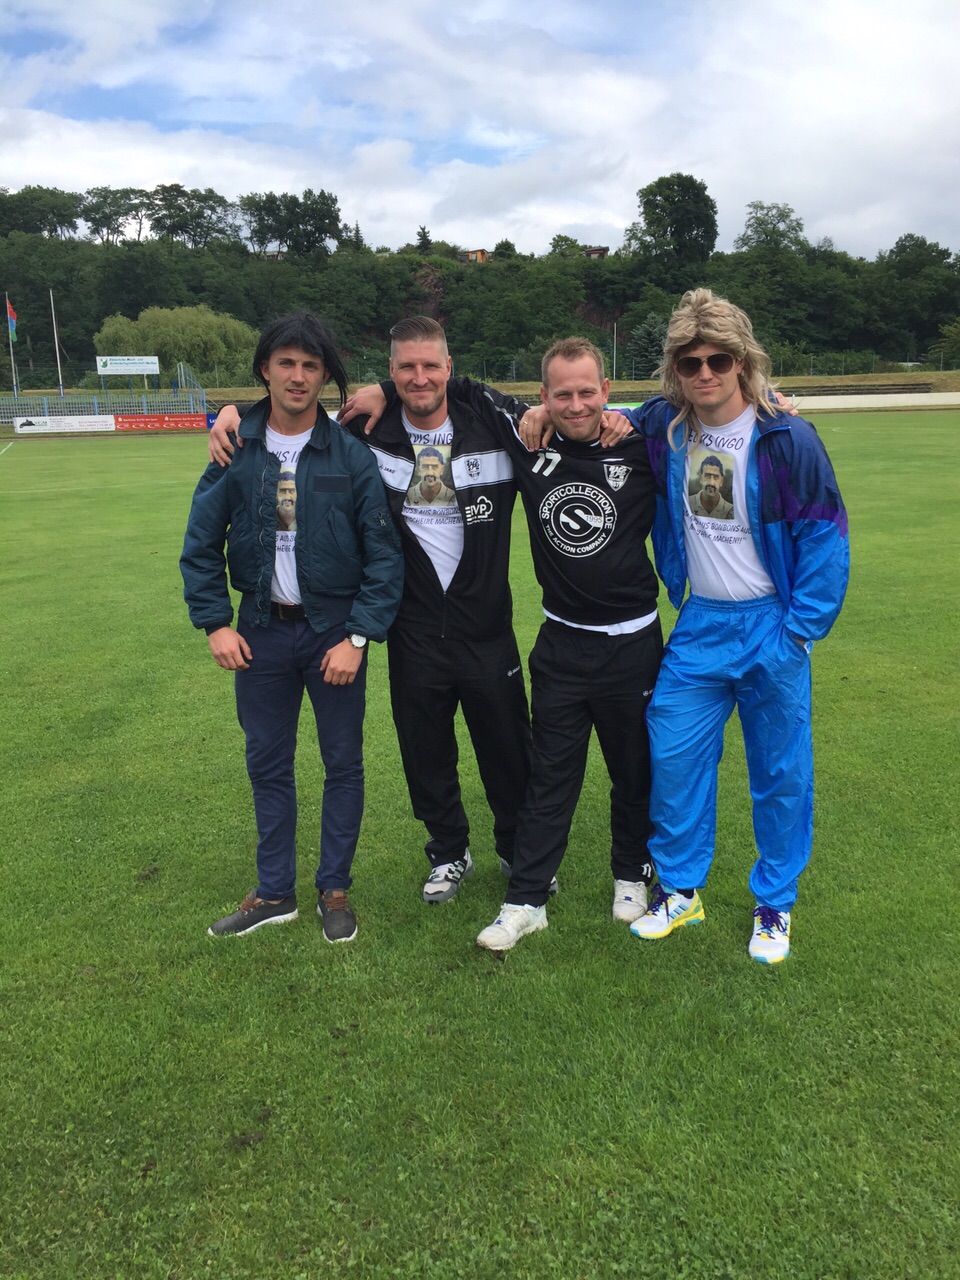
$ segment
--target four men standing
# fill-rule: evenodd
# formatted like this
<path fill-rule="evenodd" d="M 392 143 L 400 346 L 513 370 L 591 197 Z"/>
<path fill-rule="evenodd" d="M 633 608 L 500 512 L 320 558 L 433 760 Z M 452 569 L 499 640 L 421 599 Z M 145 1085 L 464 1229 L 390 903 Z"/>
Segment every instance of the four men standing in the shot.
<path fill-rule="evenodd" d="M 557 433 L 549 448 L 530 453 L 514 431 L 527 406 L 463 378 L 452 381 L 443 330 L 424 316 L 394 326 L 387 413 L 372 427 L 349 426 L 374 452 L 404 544 L 407 585 L 389 643 L 392 702 L 414 812 L 428 825 L 431 871 L 424 900 L 446 901 L 472 869 L 457 775 L 453 712 L 462 704 L 494 816 L 498 853 L 511 876 L 506 903 L 477 943 L 498 951 L 546 925 L 544 906 L 564 849 L 594 726 L 610 773 L 614 914 L 642 938 L 659 937 L 704 917 L 698 894 L 712 859 L 716 772 L 725 720 L 737 704 L 746 736 L 759 856 L 750 883 L 758 899 L 750 955 L 769 964 L 786 957 L 796 880 L 810 853 L 812 797 L 809 649 L 839 613 L 847 576 L 846 519 L 826 453 L 809 423 L 789 420 L 770 404 L 769 364 L 740 309 L 702 289 L 686 295 L 668 330 L 663 398 L 630 413 L 636 432 L 609 454 L 600 450 L 601 416 L 608 388 L 599 351 L 581 338 L 555 344 L 543 359 L 542 402 L 532 439 L 545 419 Z M 534 722 L 534 770 L 517 825 L 527 773 L 526 705 L 511 622 L 506 558 L 515 481 L 523 497 L 547 617 L 531 658 Z M 645 714 L 662 653 L 654 576 L 643 545 L 652 524 L 658 568 L 676 606 L 692 586 L 669 646 L 649 717 L 654 760 L 652 802 Z M 455 504 L 423 497 L 423 485 L 456 494 Z M 648 905 L 651 852 L 661 881 Z M 419 485 L 414 482 L 414 457 L 421 457 Z"/>

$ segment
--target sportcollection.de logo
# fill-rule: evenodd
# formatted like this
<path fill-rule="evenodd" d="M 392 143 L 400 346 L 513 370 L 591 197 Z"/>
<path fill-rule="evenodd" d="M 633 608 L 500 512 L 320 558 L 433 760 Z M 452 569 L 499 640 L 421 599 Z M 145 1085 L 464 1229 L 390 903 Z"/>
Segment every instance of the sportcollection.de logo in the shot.
<path fill-rule="evenodd" d="M 595 486 L 583 483 L 571 483 L 559 486 L 548 494 L 540 506 L 539 514 L 543 529 L 550 541 L 562 554 L 577 558 L 594 554 L 609 540 L 616 523 L 616 508 L 607 494 Z"/>

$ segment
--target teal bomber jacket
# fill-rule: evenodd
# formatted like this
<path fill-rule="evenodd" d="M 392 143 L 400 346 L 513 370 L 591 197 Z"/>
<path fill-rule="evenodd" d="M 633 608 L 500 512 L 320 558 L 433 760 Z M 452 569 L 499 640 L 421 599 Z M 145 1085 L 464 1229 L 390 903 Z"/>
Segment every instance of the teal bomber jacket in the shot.
<path fill-rule="evenodd" d="M 307 620 L 318 633 L 343 622 L 348 631 L 383 641 L 400 604 L 404 559 L 375 461 L 369 449 L 332 422 L 318 404 L 318 417 L 309 441 L 301 453 L 296 472 L 297 575 Z M 208 633 L 233 622 L 233 607 L 226 580 L 242 595 L 238 614 L 248 625 L 267 626 L 270 621 L 270 593 L 275 557 L 277 487 L 281 465 L 266 447 L 267 397 L 245 416 L 239 430 L 244 443 L 226 469 L 211 463 L 196 486 L 180 562 L 191 622 Z"/>

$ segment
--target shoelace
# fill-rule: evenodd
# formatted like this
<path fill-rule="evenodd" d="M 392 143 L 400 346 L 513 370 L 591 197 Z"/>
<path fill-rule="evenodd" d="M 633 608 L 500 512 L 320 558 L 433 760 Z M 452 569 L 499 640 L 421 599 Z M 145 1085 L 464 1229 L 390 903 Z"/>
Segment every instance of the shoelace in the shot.
<path fill-rule="evenodd" d="M 782 914 L 775 909 L 765 906 L 758 906 L 753 912 L 753 916 L 760 921 L 758 932 L 762 933 L 772 938 L 774 931 L 786 934 L 786 924 Z"/>
<path fill-rule="evenodd" d="M 335 894 L 323 894 L 323 900 L 324 904 L 329 910 L 340 911 L 344 911 L 349 909 L 349 903 L 346 893 Z"/>
<path fill-rule="evenodd" d="M 428 878 L 428 881 L 435 882 L 447 880 L 457 880 L 461 879 L 466 868 L 466 860 L 456 860 L 452 862 L 435 867 Z"/>
<path fill-rule="evenodd" d="M 659 883 L 654 887 L 652 896 L 649 901 L 647 909 L 647 914 L 651 914 L 657 911 L 663 906 L 667 905 L 667 909 L 669 912 L 668 897 Z"/>

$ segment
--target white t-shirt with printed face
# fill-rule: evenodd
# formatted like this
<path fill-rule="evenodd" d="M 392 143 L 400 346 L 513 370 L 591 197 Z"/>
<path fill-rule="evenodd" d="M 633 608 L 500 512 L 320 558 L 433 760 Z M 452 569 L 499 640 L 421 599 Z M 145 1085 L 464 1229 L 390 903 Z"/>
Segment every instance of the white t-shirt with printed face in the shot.
<path fill-rule="evenodd" d="M 404 522 L 431 561 L 445 592 L 448 588 L 462 557 L 464 541 L 463 517 L 456 500 L 450 464 L 453 435 L 453 426 L 449 418 L 438 428 L 428 431 L 417 429 L 403 413 L 402 420 L 414 450 L 415 466 L 412 482 L 405 497 L 402 513 Z"/>
<path fill-rule="evenodd" d="M 701 422 L 702 441 L 688 441 L 683 521 L 688 575 L 692 593 L 707 598 L 736 601 L 762 597 L 775 593 L 775 586 L 761 563 L 751 533 L 746 500 L 746 471 L 750 442 L 756 429 L 756 413 L 751 405 L 732 422 L 721 427 L 705 427 Z"/>
<path fill-rule="evenodd" d="M 293 436 L 279 434 L 268 426 L 266 432 L 267 451 L 279 458 L 280 474 L 277 491 L 277 517 L 275 562 L 271 588 L 271 600 L 296 604 L 302 603 L 296 571 L 295 551 L 296 541 L 296 470 L 300 454 L 310 438 L 313 429 Z"/>

